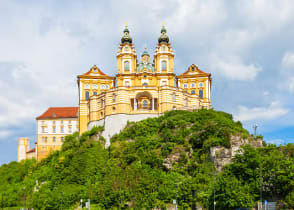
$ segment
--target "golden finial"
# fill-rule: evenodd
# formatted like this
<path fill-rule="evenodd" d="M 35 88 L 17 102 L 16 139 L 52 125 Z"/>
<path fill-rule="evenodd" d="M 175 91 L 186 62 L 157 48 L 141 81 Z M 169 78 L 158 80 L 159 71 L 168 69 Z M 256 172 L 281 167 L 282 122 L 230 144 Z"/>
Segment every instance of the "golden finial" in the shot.
<path fill-rule="evenodd" d="M 127 29 L 128 25 L 128 22 L 125 22 L 125 26 Z"/>
<path fill-rule="evenodd" d="M 165 22 L 163 20 L 162 24 L 163 28 L 165 26 Z"/>

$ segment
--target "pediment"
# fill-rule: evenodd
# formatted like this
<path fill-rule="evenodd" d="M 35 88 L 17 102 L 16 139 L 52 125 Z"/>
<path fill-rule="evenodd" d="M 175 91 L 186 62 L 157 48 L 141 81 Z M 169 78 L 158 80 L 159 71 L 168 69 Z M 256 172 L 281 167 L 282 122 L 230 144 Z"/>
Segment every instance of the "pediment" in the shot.
<path fill-rule="evenodd" d="M 106 74 L 101 71 L 95 64 L 87 73 L 86 73 L 82 75 L 95 76 L 106 76 Z"/>

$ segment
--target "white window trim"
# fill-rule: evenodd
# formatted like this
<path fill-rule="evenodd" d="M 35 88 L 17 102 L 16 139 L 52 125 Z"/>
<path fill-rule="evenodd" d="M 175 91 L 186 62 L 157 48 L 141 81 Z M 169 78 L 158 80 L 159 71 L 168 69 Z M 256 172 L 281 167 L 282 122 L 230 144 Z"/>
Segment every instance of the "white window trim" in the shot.
<path fill-rule="evenodd" d="M 149 79 L 141 79 L 141 85 L 144 85 L 142 84 L 147 83 L 149 86 Z"/>
<path fill-rule="evenodd" d="M 165 81 L 168 87 L 168 79 L 161 79 L 160 82 L 160 86 L 163 86 L 163 82 Z"/>
<path fill-rule="evenodd" d="M 184 89 L 188 88 L 188 83 L 184 83 L 183 86 Z M 186 86 L 186 87 L 185 88 L 185 86 Z"/>
<path fill-rule="evenodd" d="M 132 70 L 132 64 L 131 59 L 122 59 L 122 62 L 123 72 L 125 72 L 125 65 L 124 65 L 126 61 L 129 61 L 129 70 L 127 70 L 127 72 L 131 72 Z"/>
<path fill-rule="evenodd" d="M 162 70 L 162 61 L 166 61 L 166 67 L 167 67 L 166 71 L 168 72 L 169 68 L 168 69 L 169 65 L 168 59 L 160 59 L 160 73 Z"/>
<path fill-rule="evenodd" d="M 128 86 L 132 86 L 131 79 L 124 79 L 123 82 L 124 86 L 126 86 L 126 82 L 129 82 L 130 85 Z"/>
<path fill-rule="evenodd" d="M 195 83 L 191 83 L 191 88 L 196 88 L 196 84 Z M 193 87 L 193 85 L 194 85 L 194 86 Z"/>

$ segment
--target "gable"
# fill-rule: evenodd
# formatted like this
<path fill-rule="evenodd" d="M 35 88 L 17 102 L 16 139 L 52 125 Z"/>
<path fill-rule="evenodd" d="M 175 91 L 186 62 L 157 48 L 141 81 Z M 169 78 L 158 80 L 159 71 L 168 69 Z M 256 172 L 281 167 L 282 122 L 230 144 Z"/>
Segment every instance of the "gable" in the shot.
<path fill-rule="evenodd" d="M 106 76 L 106 74 L 101 71 L 95 64 L 89 71 L 82 75 L 95 76 Z"/>
<path fill-rule="evenodd" d="M 192 64 L 191 67 L 190 65 L 187 71 L 182 74 L 184 75 L 188 75 L 203 74 L 207 74 L 207 73 L 199 69 L 196 65 Z"/>

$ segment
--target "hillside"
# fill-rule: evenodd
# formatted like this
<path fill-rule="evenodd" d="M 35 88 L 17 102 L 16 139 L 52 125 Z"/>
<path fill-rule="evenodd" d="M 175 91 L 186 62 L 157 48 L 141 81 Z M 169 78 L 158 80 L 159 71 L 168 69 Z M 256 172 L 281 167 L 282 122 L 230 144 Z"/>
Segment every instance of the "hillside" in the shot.
<path fill-rule="evenodd" d="M 107 150 L 103 148 L 104 140 L 100 135 L 104 128 L 96 127 L 79 137 L 78 134 L 67 136 L 61 151 L 54 152 L 51 156 L 37 164 L 34 160 L 27 160 L 19 163 L 14 162 L 0 166 L 0 191 L 3 196 L 1 203 L 4 207 L 25 206 L 37 209 L 75 209 L 79 204 L 80 199 L 86 200 L 91 198 L 91 209 L 111 209 L 120 208 L 151 209 L 155 207 L 165 209 L 173 206 L 172 203 L 176 196 L 179 209 L 187 209 L 196 206 L 213 210 L 214 188 L 215 190 L 216 209 L 233 209 L 237 207 L 253 207 L 259 199 L 261 188 L 263 198 L 272 201 L 278 201 L 282 209 L 294 209 L 294 144 L 278 147 L 272 145 L 256 148 L 250 145 L 243 146 L 230 163 L 223 167 L 217 172 L 216 168 L 211 159 L 211 148 L 231 149 L 236 138 L 253 145 L 256 140 L 243 128 L 241 123 L 233 121 L 232 115 L 226 113 L 203 109 L 197 112 L 177 111 L 168 112 L 157 118 L 150 118 L 136 123 L 130 122 L 123 131 L 111 138 L 112 144 Z"/>

